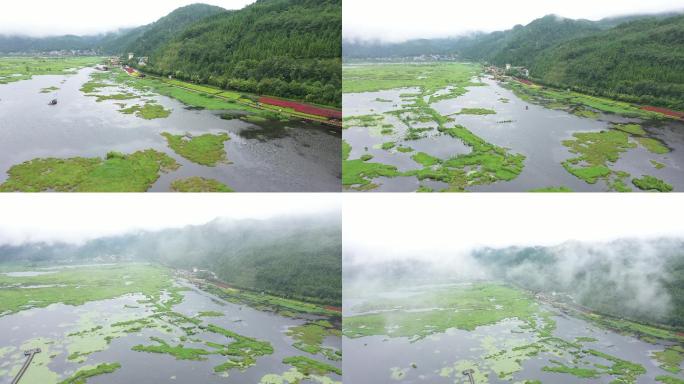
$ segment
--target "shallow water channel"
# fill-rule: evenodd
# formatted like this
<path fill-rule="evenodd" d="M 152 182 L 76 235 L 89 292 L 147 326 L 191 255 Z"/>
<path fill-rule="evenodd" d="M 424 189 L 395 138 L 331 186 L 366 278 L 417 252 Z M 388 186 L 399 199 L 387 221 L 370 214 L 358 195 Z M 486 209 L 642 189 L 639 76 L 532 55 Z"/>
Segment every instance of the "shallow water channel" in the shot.
<path fill-rule="evenodd" d="M 490 184 L 467 187 L 469 191 L 522 192 L 540 188 L 566 186 L 575 191 L 605 191 L 609 188 L 603 180 L 589 184 L 567 172 L 560 163 L 573 156 L 562 143 L 577 132 L 595 132 L 608 129 L 611 123 L 639 122 L 651 137 L 661 140 L 672 151 L 665 154 L 652 154 L 641 146 L 627 151 L 609 168 L 630 173 L 635 178 L 644 175 L 654 176 L 672 185 L 675 191 L 684 191 L 684 122 L 671 120 L 661 121 L 646 121 L 602 113 L 596 119 L 579 117 L 564 111 L 551 109 L 524 101 L 492 79 L 482 78 L 484 85 L 467 87 L 468 92 L 460 97 L 440 101 L 429 105 L 444 116 L 450 115 L 455 119 L 446 126 L 461 125 L 488 142 L 526 156 L 522 173 L 512 181 L 500 181 Z M 470 149 L 459 140 L 437 132 L 435 123 L 424 123 L 425 127 L 435 127 L 424 138 L 417 140 L 403 140 L 407 128 L 400 120 L 386 112 L 399 109 L 408 104 L 399 95 L 417 92 L 417 87 L 383 91 L 343 94 L 344 117 L 378 114 L 383 114 L 385 121 L 394 127 L 394 135 L 382 135 L 379 130 L 353 126 L 344 130 L 343 138 L 352 148 L 349 159 L 356 159 L 365 154 L 374 155 L 371 161 L 396 166 L 400 172 L 422 169 L 421 165 L 410 159 L 418 151 L 442 159 L 469 153 Z M 379 186 L 372 191 L 387 192 L 414 191 L 421 185 L 438 190 L 448 187 L 445 183 L 426 180 L 421 182 L 415 176 L 387 178 L 381 176 L 371 181 Z M 464 108 L 482 108 L 494 110 L 497 114 L 485 115 L 452 115 Z M 383 150 L 379 145 L 390 141 L 413 148 L 415 152 L 403 153 L 395 149 Z M 657 170 L 650 160 L 662 163 L 664 167 Z M 639 190 L 629 183 L 633 190 Z"/>
<path fill-rule="evenodd" d="M 340 133 L 320 124 L 298 121 L 285 123 L 273 122 L 254 124 L 238 120 L 222 120 L 219 116 L 223 111 L 193 110 L 174 99 L 154 93 L 150 98 L 173 112 L 166 118 L 148 120 L 118 112 L 117 100 L 96 101 L 96 97 L 86 97 L 80 89 L 95 69 L 85 68 L 72 75 L 51 75 L 35 76 L 29 80 L 0 85 L 0 183 L 4 181 L 11 166 L 36 158 L 49 157 L 64 158 L 80 156 L 85 157 L 104 157 L 109 150 L 128 153 L 151 148 L 166 153 L 182 165 L 178 170 L 165 174 L 152 186 L 151 191 L 168 191 L 173 180 L 193 176 L 201 176 L 218 180 L 236 191 L 340 191 Z M 208 167 L 193 163 L 174 153 L 161 135 L 162 132 L 202 134 L 227 132 L 232 139 L 224 143 L 229 163 Z M 48 93 L 41 93 L 42 89 L 54 86 L 61 89 Z M 59 103 L 53 107 L 46 104 L 55 97 Z"/>

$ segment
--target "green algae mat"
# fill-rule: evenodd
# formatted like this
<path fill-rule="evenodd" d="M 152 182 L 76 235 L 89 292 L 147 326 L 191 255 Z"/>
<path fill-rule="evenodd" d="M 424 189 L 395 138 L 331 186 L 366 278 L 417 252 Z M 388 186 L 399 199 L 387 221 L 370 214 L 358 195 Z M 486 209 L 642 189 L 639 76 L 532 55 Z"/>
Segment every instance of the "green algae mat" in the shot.
<path fill-rule="evenodd" d="M 0 185 L 0 192 L 36 192 L 47 191 L 70 192 L 142 192 L 147 191 L 162 173 L 177 169 L 179 165 L 175 160 L 163 153 L 152 150 L 145 150 L 126 155 L 118 152 L 109 152 L 105 158 L 84 158 L 80 157 L 64 159 L 50 158 L 34 159 L 10 168 L 8 180 Z"/>

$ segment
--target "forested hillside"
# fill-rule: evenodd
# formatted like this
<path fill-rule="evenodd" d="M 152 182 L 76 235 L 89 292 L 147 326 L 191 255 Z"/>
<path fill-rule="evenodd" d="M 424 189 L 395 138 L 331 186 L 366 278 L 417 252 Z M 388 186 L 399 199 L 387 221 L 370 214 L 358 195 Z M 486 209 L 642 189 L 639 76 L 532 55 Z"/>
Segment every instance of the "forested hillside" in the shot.
<path fill-rule="evenodd" d="M 133 29 L 115 39 L 104 40 L 99 47 L 104 53 L 121 54 L 125 54 L 129 52 L 133 52 L 138 56 L 148 56 L 153 53 L 160 47 L 182 32 L 188 26 L 200 20 L 213 15 L 224 12 L 229 12 L 222 8 L 205 4 L 191 4 L 177 9 L 153 23 Z"/>
<path fill-rule="evenodd" d="M 501 65 L 511 61 L 528 62 L 540 52 L 558 42 L 589 34 L 601 30 L 600 22 L 592 22 L 585 20 L 575 20 L 563 18 L 553 15 L 548 15 L 542 18 L 537 19 L 525 26 L 517 25 L 510 30 L 487 33 L 480 32 L 464 36 L 438 39 L 424 39 L 412 40 L 401 43 L 385 44 L 378 42 L 356 42 L 344 41 L 344 56 L 351 58 L 390 57 L 399 57 L 416 56 L 428 54 L 455 55 L 471 60 L 486 61 Z"/>
<path fill-rule="evenodd" d="M 443 39 L 421 39 L 411 40 L 400 43 L 385 43 L 378 41 L 355 41 L 343 40 L 343 57 L 347 59 L 391 58 L 411 57 L 425 55 L 444 55 L 455 54 L 457 51 L 456 47 L 462 42 L 463 38 L 445 38 Z"/>
<path fill-rule="evenodd" d="M 461 56 L 472 59 L 486 61 L 501 66 L 510 63 L 521 66 L 529 66 L 534 63 L 537 56 L 546 49 L 559 43 L 581 36 L 585 36 L 600 30 L 594 23 L 584 20 L 575 20 L 563 18 L 553 15 L 549 15 L 532 22 L 525 26 L 519 25 L 510 30 L 467 38 L 459 42 L 456 48 Z"/>
<path fill-rule="evenodd" d="M 684 111 L 684 15 L 665 19 L 643 19 L 621 24 L 614 28 L 585 37 L 564 42 L 548 49 L 530 64 L 531 76 L 551 85 L 574 88 L 584 92 L 619 98 L 639 103 L 659 105 Z"/>
<path fill-rule="evenodd" d="M 173 75 L 179 78 L 249 92 L 286 97 L 339 106 L 341 102 L 341 0 L 261 0 L 241 10 L 217 15 L 195 23 L 150 57 L 150 65 L 146 69 L 163 75 Z"/>
<path fill-rule="evenodd" d="M 238 287 L 268 292 L 288 297 L 312 299 L 327 304 L 339 305 L 341 301 L 341 231 L 339 217 L 331 215 L 320 217 L 293 217 L 268 220 L 229 220 L 219 219 L 204 225 L 102 238 L 89 241 L 81 245 L 33 243 L 17 246 L 5 245 L 0 247 L 1 261 L 7 263 L 32 263 L 53 265 L 57 263 L 81 263 L 91 261 L 153 261 L 178 268 L 190 269 L 196 267 L 213 271 L 220 279 Z"/>
<path fill-rule="evenodd" d="M 68 35 L 40 38 L 12 35 L 0 35 L 0 54 L 15 53 L 35 53 L 58 50 L 88 50 L 93 49 L 109 36 L 114 36 L 114 33 L 109 35 L 85 36 Z"/>

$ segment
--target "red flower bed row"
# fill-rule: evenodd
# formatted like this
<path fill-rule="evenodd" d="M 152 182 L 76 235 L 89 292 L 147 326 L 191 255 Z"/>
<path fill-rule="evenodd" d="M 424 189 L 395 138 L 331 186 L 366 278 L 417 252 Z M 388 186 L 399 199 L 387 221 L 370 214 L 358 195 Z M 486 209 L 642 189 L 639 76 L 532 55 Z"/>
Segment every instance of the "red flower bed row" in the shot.
<path fill-rule="evenodd" d="M 641 109 L 648 111 L 655 112 L 663 114 L 670 116 L 677 117 L 681 119 L 684 118 L 684 112 L 679 112 L 672 110 L 664 108 L 649 106 L 645 106 Z"/>
<path fill-rule="evenodd" d="M 260 97 L 259 100 L 260 103 L 283 107 L 290 108 L 298 112 L 330 118 L 338 119 L 342 119 L 342 112 L 337 110 L 321 108 L 301 103 L 290 101 L 266 97 Z"/>

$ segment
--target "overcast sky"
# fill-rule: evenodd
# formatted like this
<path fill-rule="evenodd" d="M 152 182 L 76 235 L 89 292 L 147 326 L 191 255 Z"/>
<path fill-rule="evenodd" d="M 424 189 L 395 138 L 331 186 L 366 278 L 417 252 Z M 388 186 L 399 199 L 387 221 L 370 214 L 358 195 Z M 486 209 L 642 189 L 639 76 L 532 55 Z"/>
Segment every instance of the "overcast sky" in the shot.
<path fill-rule="evenodd" d="M 362 39 L 398 42 L 414 38 L 429 38 L 454 36 L 474 31 L 492 31 L 509 29 L 517 24 L 526 24 L 535 19 L 548 14 L 555 14 L 573 19 L 581 18 L 595 20 L 610 16 L 640 13 L 654 13 L 675 10 L 684 10 L 684 2 L 680 0 L 521 0 L 514 1 L 504 0 L 470 1 L 454 0 L 344 0 L 343 13 L 343 35 L 345 39 Z"/>
<path fill-rule="evenodd" d="M 512 245 L 556 245 L 570 240 L 589 241 L 609 241 L 621 238 L 651 238 L 663 236 L 684 236 L 681 220 L 684 215 L 684 196 L 677 194 L 667 196 L 646 194 L 506 194 L 445 194 L 437 195 L 405 194 L 345 195 L 343 205 L 343 247 L 345 253 L 351 251 L 356 262 L 370 262 L 385 261 L 404 257 L 430 260 L 446 253 L 463 254 L 476 247 L 504 247 Z"/>
<path fill-rule="evenodd" d="M 153 230 L 206 223 L 218 217 L 263 219 L 276 216 L 339 213 L 341 209 L 341 198 L 335 194 L 304 194 L 300 193 L 286 194 L 200 194 L 80 194 L 5 194 L 0 201 L 0 244 L 18 244 L 35 241 L 55 241 L 80 242 L 97 237 L 119 234 L 140 229 Z"/>
<path fill-rule="evenodd" d="M 92 0 L 22 0 L 18 1 L 3 1 L 2 8 L 0 12 L 0 34 L 18 34 L 36 36 L 72 34 L 80 35 L 93 34 L 115 30 L 122 27 L 130 27 L 148 24 L 164 16 L 179 7 L 199 2 L 218 6 L 228 9 L 239 9 L 255 0 L 136 0 L 99 1 Z"/>

